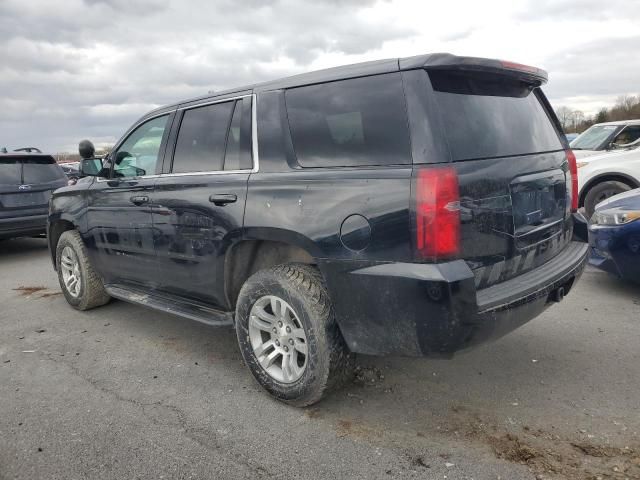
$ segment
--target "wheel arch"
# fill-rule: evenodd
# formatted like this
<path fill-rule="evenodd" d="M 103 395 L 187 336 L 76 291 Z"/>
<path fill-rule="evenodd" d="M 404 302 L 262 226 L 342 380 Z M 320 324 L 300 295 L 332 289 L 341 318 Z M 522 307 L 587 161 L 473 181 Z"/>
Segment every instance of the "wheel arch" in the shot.
<path fill-rule="evenodd" d="M 640 182 L 633 177 L 627 174 L 616 172 L 608 172 L 596 176 L 590 179 L 582 188 L 579 195 L 579 206 L 583 207 L 586 196 L 590 189 L 600 183 L 607 181 L 618 181 L 627 184 L 633 188 L 640 188 Z"/>
<path fill-rule="evenodd" d="M 47 241 L 52 262 L 55 270 L 57 270 L 56 253 L 56 248 L 61 235 L 66 231 L 77 229 L 77 226 L 70 220 L 63 218 L 59 218 L 49 224 L 48 229 Z"/>
<path fill-rule="evenodd" d="M 240 290 L 248 278 L 257 271 L 286 263 L 299 263 L 311 265 L 317 265 L 317 259 L 320 251 L 313 241 L 296 232 L 287 231 L 280 229 L 260 229 L 260 231 L 254 231 L 228 249 L 225 256 L 224 265 L 225 295 L 229 306 L 234 309 Z"/>

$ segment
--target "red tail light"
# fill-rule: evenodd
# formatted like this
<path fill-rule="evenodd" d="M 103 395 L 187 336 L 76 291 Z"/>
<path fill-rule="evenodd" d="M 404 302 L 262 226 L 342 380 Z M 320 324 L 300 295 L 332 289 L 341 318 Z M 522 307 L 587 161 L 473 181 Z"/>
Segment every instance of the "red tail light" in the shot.
<path fill-rule="evenodd" d="M 503 68 L 514 70 L 524 71 L 527 72 L 536 73 L 540 70 L 536 67 L 522 64 L 514 62 L 508 61 L 500 61 Z"/>
<path fill-rule="evenodd" d="M 452 167 L 438 168 L 418 169 L 416 180 L 416 246 L 418 254 L 422 257 L 436 260 L 454 257 L 460 253 L 460 203 L 457 173 Z"/>
<path fill-rule="evenodd" d="M 566 158 L 569 164 L 569 170 L 571 178 L 571 211 L 576 212 L 578 208 L 578 173 L 576 157 L 575 156 L 571 149 L 566 149 Z"/>

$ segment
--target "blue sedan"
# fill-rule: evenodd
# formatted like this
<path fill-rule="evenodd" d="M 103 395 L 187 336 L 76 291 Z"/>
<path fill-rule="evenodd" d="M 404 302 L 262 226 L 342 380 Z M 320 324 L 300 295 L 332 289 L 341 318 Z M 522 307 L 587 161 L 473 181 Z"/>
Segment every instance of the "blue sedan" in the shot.
<path fill-rule="evenodd" d="M 591 265 L 628 280 L 640 283 L 640 189 L 636 189 L 612 197 L 597 205 L 589 227 L 589 241 L 592 255 L 590 261 Z"/>

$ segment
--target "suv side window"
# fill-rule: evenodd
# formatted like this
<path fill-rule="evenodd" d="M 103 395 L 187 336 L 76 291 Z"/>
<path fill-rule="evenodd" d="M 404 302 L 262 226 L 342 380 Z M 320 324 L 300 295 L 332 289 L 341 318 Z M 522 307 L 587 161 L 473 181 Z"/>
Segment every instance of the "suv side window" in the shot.
<path fill-rule="evenodd" d="M 113 177 L 135 177 L 155 174 L 159 159 L 160 149 L 165 133 L 167 133 L 167 122 L 170 116 L 167 114 L 150 120 L 137 127 L 128 137 L 118 149 L 113 156 L 115 160 L 113 172 Z"/>
<path fill-rule="evenodd" d="M 622 147 L 626 145 L 632 144 L 640 139 L 640 126 L 634 126 L 632 125 L 625 128 L 618 134 L 612 142 L 614 148 L 618 148 Z"/>
<path fill-rule="evenodd" d="M 224 167 L 225 171 L 247 170 L 252 168 L 251 121 L 251 115 L 252 101 L 251 97 L 245 97 L 242 99 L 237 100 L 234 110 L 227 139 Z"/>
<path fill-rule="evenodd" d="M 404 94 L 400 73 L 393 73 L 288 89 L 285 94 L 286 105 L 292 138 L 298 162 L 303 167 L 369 166 L 411 164 L 409 132 Z"/>
<path fill-rule="evenodd" d="M 223 171 L 225 148 L 229 126 L 234 108 L 235 101 L 231 101 L 185 110 L 178 134 L 173 161 L 172 173 Z"/>

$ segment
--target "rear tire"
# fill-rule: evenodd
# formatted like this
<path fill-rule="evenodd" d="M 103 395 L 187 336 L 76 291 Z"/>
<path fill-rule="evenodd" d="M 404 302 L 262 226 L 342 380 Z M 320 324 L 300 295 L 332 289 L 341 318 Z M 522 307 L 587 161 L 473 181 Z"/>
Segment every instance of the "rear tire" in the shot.
<path fill-rule="evenodd" d="M 588 219 L 591 219 L 595 210 L 596 205 L 610 197 L 629 190 L 633 187 L 625 183 L 618 181 L 605 181 L 595 185 L 590 188 L 585 197 L 584 204 L 585 211 Z"/>
<path fill-rule="evenodd" d="M 87 310 L 109 303 L 110 297 L 105 290 L 102 281 L 90 264 L 85 246 L 77 230 L 69 230 L 62 233 L 56 247 L 56 261 L 58 277 L 63 294 L 70 305 L 79 310 Z"/>
<path fill-rule="evenodd" d="M 246 281 L 239 294 L 236 310 L 236 328 L 240 349 L 246 364 L 259 384 L 273 396 L 279 400 L 298 407 L 308 406 L 317 402 L 329 391 L 338 387 L 351 377 L 354 365 L 354 357 L 349 351 L 336 323 L 327 290 L 319 271 L 314 267 L 303 264 L 284 264 L 257 272 Z"/>

